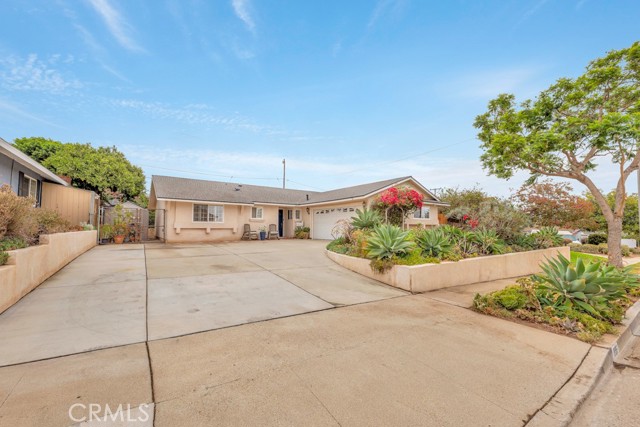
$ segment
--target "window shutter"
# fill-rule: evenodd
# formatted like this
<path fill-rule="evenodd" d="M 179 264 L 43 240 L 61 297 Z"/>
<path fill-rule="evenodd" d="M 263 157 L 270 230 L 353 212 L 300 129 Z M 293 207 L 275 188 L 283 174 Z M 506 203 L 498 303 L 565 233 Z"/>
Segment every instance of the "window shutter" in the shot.
<path fill-rule="evenodd" d="M 37 179 L 36 203 L 36 207 L 41 207 L 42 189 L 42 181 Z"/>
<path fill-rule="evenodd" d="M 23 191 L 24 172 L 19 172 L 18 177 L 18 189 L 17 194 L 20 196 L 24 196 Z"/>

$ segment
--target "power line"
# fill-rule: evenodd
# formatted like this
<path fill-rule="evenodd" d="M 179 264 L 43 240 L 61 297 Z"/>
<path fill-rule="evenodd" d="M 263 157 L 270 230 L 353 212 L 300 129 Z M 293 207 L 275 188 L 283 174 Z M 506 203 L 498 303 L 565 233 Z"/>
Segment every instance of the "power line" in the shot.
<path fill-rule="evenodd" d="M 391 164 L 410 159 L 423 156 L 428 154 L 448 148 L 456 146 L 476 139 L 477 138 L 469 138 L 462 141 L 433 149 L 423 152 L 411 155 L 398 159 L 377 163 L 366 167 L 353 170 L 346 172 L 338 173 L 334 175 L 344 175 L 365 170 L 369 170 L 373 167 L 381 166 L 382 165 Z"/>
<path fill-rule="evenodd" d="M 320 191 L 325 191 L 325 190 L 320 188 L 308 185 L 295 181 L 288 179 L 285 181 L 300 185 Z"/>

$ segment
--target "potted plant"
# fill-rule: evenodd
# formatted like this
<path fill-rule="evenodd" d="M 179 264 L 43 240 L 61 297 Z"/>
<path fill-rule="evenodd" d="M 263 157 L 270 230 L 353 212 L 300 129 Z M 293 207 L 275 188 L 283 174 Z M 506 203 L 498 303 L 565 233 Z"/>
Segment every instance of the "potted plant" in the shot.
<path fill-rule="evenodd" d="M 100 230 L 101 240 L 101 244 L 105 244 L 109 243 L 109 242 L 113 236 L 113 226 L 109 224 L 105 224 L 101 226 Z"/>
<path fill-rule="evenodd" d="M 113 224 L 113 237 L 114 243 L 118 244 L 122 244 L 128 232 L 128 225 L 124 222 L 117 222 Z"/>
<path fill-rule="evenodd" d="M 265 226 L 261 226 L 259 232 L 259 236 L 260 240 L 265 240 L 266 238 L 267 233 L 267 229 Z"/>

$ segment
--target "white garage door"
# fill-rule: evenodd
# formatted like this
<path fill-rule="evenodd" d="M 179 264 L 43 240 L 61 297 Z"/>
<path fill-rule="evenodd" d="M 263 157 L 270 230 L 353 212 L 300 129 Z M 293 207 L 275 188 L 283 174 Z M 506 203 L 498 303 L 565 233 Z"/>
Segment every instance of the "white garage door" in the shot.
<path fill-rule="evenodd" d="M 341 206 L 337 207 L 334 207 L 322 209 L 313 209 L 313 227 L 312 234 L 314 239 L 321 239 L 332 240 L 333 238 L 331 232 L 338 221 L 343 219 L 348 220 L 356 214 L 355 211 L 358 206 Z"/>

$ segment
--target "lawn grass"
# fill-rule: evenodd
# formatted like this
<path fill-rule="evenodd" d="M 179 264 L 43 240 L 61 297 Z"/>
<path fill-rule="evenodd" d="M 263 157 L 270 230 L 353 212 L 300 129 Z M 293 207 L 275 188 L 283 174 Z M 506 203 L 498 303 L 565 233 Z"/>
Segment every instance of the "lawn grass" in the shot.
<path fill-rule="evenodd" d="M 592 254 L 583 253 L 571 251 L 570 256 L 570 260 L 574 265 L 578 258 L 582 258 L 583 262 L 602 261 L 606 261 L 607 259 L 603 257 Z"/>

